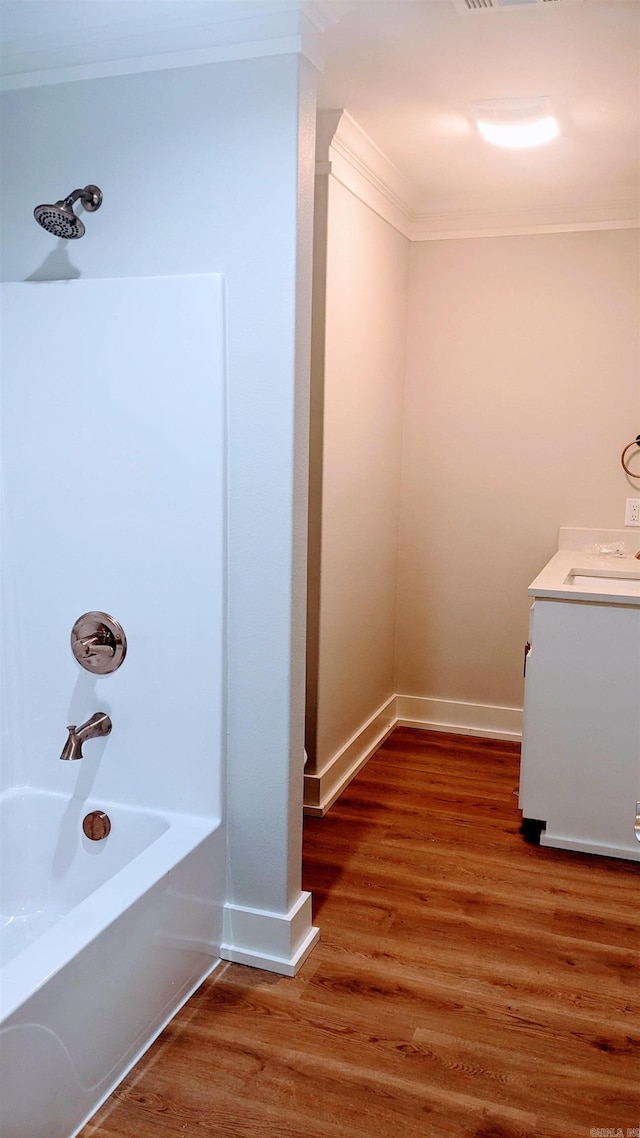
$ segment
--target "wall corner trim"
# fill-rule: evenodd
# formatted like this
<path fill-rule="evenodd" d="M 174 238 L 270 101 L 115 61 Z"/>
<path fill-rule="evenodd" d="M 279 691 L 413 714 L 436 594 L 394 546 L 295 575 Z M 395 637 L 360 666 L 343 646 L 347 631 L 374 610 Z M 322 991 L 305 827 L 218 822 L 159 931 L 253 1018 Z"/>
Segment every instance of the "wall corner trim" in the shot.
<path fill-rule="evenodd" d="M 227 902 L 224 907 L 223 942 L 220 947 L 220 956 L 224 960 L 247 965 L 288 976 L 294 976 L 320 938 L 320 930 L 312 926 L 311 894 L 302 890 L 298 899 L 287 913 L 283 914 L 237 905 Z"/>
<path fill-rule="evenodd" d="M 306 774 L 304 781 L 304 813 L 310 816 L 322 817 L 397 725 L 422 729 L 519 742 L 522 735 L 522 709 L 416 696 L 394 695 L 380 707 L 324 766 L 317 775 Z"/>

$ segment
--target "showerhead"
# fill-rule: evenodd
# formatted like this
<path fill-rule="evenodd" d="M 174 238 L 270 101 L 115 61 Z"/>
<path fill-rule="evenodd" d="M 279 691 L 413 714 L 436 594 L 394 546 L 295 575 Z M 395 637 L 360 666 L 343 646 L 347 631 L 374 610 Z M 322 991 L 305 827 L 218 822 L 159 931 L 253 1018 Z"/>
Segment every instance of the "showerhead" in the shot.
<path fill-rule="evenodd" d="M 102 202 L 102 192 L 97 186 L 89 184 L 82 189 L 78 189 L 74 191 L 64 199 L 52 204 L 44 204 L 37 206 L 34 210 L 34 216 L 36 220 L 47 232 L 64 239 L 79 239 L 85 234 L 85 226 L 73 211 L 73 203 L 80 199 L 85 209 L 90 212 L 97 210 Z"/>
<path fill-rule="evenodd" d="M 85 226 L 69 206 L 65 205 L 65 201 L 60 201 L 52 205 L 39 205 L 34 211 L 34 216 L 37 222 L 48 232 L 57 237 L 65 239 L 76 239 L 82 237 L 85 232 Z"/>

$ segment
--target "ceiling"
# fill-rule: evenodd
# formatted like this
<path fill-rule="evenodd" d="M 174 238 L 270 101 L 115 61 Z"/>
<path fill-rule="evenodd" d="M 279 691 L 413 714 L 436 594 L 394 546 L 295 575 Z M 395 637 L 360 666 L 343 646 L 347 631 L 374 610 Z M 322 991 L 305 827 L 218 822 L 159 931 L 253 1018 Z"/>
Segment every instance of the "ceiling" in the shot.
<path fill-rule="evenodd" d="M 550 0 L 461 13 L 461 0 L 355 0 L 341 20 L 324 34 L 325 72 L 320 83 L 320 105 L 325 108 L 345 108 L 411 184 L 413 211 L 428 215 L 529 210 L 557 212 L 558 208 L 611 210 L 638 217 L 640 190 L 640 4 L 635 0 Z M 532 150 L 508 151 L 483 142 L 473 127 L 469 104 L 476 100 L 541 96 L 549 96 L 560 124 L 559 138 Z"/>
<path fill-rule="evenodd" d="M 594 223 L 625 222 L 638 217 L 640 193 L 640 0 L 302 0 L 323 30 L 321 48 L 325 63 L 319 90 L 320 108 L 345 109 L 403 177 L 411 214 L 426 217 L 536 214 L 537 218 L 583 217 Z M 0 0 L 0 30 L 5 71 L 20 72 L 115 57 L 148 43 L 148 51 L 191 49 L 204 31 L 270 12 L 282 15 L 299 6 L 294 0 L 180 0 Z M 528 151 L 508 151 L 486 144 L 476 133 L 469 110 L 472 100 L 542 96 L 550 97 L 562 130 L 557 140 Z M 467 5 L 493 5 L 469 12 Z"/>

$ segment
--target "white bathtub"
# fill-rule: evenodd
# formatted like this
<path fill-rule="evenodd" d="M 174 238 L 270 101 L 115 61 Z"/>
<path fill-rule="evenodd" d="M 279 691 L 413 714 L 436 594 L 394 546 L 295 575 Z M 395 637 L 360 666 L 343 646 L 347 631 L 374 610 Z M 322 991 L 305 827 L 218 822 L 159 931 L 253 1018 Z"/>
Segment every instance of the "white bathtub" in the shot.
<path fill-rule="evenodd" d="M 221 932 L 224 853 L 220 823 L 210 818 L 133 809 L 113 802 L 76 799 L 24 788 L 11 790 L 0 798 L 0 1128 L 1 1138 L 70 1138 L 75 1135 L 218 961 Z M 81 830 L 85 814 L 100 809 L 110 816 L 112 831 L 103 841 L 90 841 Z"/>

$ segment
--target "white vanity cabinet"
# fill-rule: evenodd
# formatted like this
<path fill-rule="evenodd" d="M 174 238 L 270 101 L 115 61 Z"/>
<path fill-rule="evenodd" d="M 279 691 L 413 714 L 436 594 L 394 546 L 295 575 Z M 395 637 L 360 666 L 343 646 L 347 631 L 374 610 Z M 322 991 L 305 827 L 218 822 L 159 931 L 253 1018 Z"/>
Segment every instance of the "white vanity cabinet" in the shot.
<path fill-rule="evenodd" d="M 541 844 L 640 861 L 640 846 L 635 827 L 640 791 L 640 562 L 629 557 L 623 559 L 581 558 L 569 550 L 564 558 L 559 553 L 528 590 L 533 597 L 526 667 L 524 722 L 519 801 L 524 818 L 545 823 L 540 836 Z M 548 577 L 555 560 L 556 580 Z"/>

